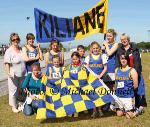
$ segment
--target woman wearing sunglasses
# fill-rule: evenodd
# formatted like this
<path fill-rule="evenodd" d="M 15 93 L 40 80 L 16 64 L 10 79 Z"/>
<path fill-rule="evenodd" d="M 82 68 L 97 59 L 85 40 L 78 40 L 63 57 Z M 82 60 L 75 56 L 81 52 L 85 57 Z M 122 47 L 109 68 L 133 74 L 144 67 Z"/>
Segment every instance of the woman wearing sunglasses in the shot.
<path fill-rule="evenodd" d="M 23 54 L 21 48 L 19 47 L 20 39 L 19 35 L 16 33 L 12 33 L 10 36 L 10 46 L 6 51 L 4 58 L 4 61 L 6 72 L 8 76 L 8 82 L 9 98 L 9 104 L 12 108 L 12 111 L 16 113 L 17 113 L 20 111 L 16 108 L 18 108 L 18 105 L 17 100 L 19 96 L 20 85 L 21 85 L 24 78 L 25 72 L 26 74 L 25 64 L 23 58 Z"/>

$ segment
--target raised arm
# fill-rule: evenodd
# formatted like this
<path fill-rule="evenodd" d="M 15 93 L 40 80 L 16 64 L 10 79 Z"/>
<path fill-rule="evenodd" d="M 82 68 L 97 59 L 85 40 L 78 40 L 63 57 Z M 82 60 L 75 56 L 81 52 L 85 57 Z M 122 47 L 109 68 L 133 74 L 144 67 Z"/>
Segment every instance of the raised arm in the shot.
<path fill-rule="evenodd" d="M 109 45 L 107 41 L 105 44 L 104 42 L 105 49 L 108 56 L 110 56 L 117 51 L 118 47 L 118 43 L 116 43 L 111 47 L 113 48 L 109 49 Z"/>
<path fill-rule="evenodd" d="M 60 54 L 60 62 L 63 66 L 64 64 L 64 53 L 62 51 Z"/>
<path fill-rule="evenodd" d="M 40 47 L 40 44 L 38 42 L 37 47 L 38 52 L 39 56 L 39 58 L 42 62 L 43 58 L 43 54 Z"/>
<path fill-rule="evenodd" d="M 52 79 L 52 68 L 50 68 L 49 71 L 49 75 L 48 79 Z"/>
<path fill-rule="evenodd" d="M 47 68 L 49 61 L 49 53 L 48 51 L 45 55 L 45 67 Z"/>

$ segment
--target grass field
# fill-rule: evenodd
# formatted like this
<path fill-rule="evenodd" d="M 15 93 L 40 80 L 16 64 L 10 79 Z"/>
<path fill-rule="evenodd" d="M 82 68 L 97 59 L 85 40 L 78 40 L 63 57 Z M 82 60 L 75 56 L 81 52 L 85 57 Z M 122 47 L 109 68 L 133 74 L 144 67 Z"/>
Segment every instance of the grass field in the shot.
<path fill-rule="evenodd" d="M 147 100 L 148 106 L 149 107 L 145 108 L 145 113 L 136 118 L 131 120 L 124 117 L 118 117 L 113 113 L 106 113 L 104 117 L 95 119 L 91 119 L 90 116 L 90 114 L 82 114 L 77 118 L 70 118 L 70 117 L 58 119 L 38 120 L 35 119 L 35 115 L 27 117 L 22 114 L 24 113 L 17 113 L 19 114 L 12 113 L 11 109 L 8 104 L 8 96 L 6 96 L 0 97 L 0 127 L 78 127 L 82 126 L 91 127 L 91 126 L 96 127 L 149 127 L 150 125 L 150 82 L 148 79 L 148 77 L 150 73 L 150 53 L 145 53 L 143 54 L 142 55 L 143 74 L 145 81 L 146 86 Z"/>

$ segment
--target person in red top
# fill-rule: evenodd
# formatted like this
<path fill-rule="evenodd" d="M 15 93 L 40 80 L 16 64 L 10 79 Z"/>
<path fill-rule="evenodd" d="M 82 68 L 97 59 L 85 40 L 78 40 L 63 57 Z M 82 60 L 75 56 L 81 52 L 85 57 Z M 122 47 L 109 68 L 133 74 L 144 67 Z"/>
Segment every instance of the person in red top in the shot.
<path fill-rule="evenodd" d="M 138 75 L 139 84 L 138 88 L 135 92 L 135 105 L 138 109 L 141 106 L 147 106 L 146 100 L 145 97 L 145 89 L 144 82 L 143 78 L 141 74 L 142 70 L 141 60 L 139 50 L 136 46 L 135 44 L 130 42 L 130 36 L 128 34 L 124 33 L 121 36 L 120 41 L 121 39 L 121 44 L 120 42 L 119 47 L 117 51 L 117 56 L 122 52 L 126 52 L 128 54 L 130 61 L 130 65 L 129 63 L 130 67 L 136 68 L 134 69 L 137 71 Z M 116 59 L 116 67 L 120 66 L 119 65 L 118 59 Z"/>

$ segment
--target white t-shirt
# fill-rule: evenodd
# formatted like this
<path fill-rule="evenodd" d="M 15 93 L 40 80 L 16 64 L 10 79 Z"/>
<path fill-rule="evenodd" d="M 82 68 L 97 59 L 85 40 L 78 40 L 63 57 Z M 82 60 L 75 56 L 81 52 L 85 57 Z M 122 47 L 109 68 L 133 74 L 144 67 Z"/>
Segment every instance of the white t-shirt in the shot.
<path fill-rule="evenodd" d="M 12 73 L 18 77 L 21 77 L 25 75 L 26 70 L 25 63 L 23 59 L 23 54 L 21 50 L 20 51 L 18 54 L 16 51 L 12 48 L 14 47 L 9 47 L 6 51 L 5 55 L 4 56 L 4 63 L 9 63 L 10 65 L 10 73 Z"/>
<path fill-rule="evenodd" d="M 103 65 L 106 64 L 107 64 L 108 56 L 106 54 L 102 54 L 101 56 Z M 93 59 L 95 60 L 99 59 L 100 55 L 95 55 L 91 54 Z M 90 58 L 89 54 L 85 59 L 85 61 L 84 62 L 88 64 L 89 64 Z"/>

